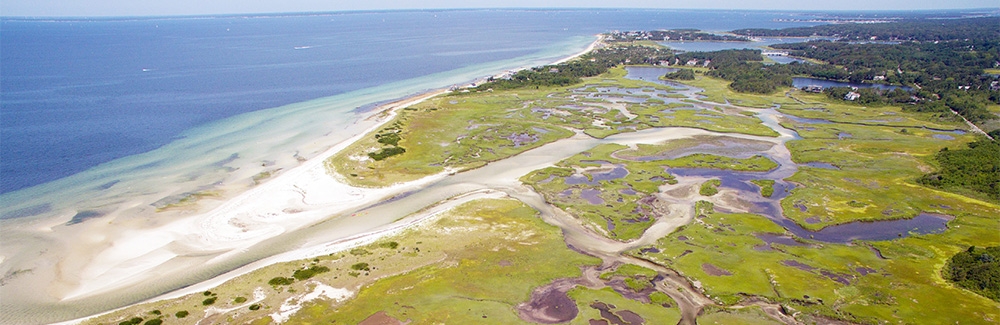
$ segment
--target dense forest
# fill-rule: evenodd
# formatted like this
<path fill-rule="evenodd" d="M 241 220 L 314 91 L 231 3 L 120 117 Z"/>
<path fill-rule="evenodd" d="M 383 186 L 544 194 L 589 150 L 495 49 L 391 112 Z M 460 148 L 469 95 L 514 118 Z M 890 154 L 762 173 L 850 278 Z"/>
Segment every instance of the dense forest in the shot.
<path fill-rule="evenodd" d="M 961 287 L 970 290 L 995 301 L 1000 302 L 1000 247 L 977 248 L 973 246 L 967 250 L 957 254 L 950 259 L 944 270 L 944 277 Z"/>
<path fill-rule="evenodd" d="M 939 166 L 937 171 L 921 177 L 918 182 L 925 185 L 950 190 L 961 188 L 974 191 L 985 195 L 996 201 L 1000 201 L 1000 142 L 985 140 L 969 143 L 967 149 L 951 150 L 944 149 L 936 154 L 935 158 Z"/>

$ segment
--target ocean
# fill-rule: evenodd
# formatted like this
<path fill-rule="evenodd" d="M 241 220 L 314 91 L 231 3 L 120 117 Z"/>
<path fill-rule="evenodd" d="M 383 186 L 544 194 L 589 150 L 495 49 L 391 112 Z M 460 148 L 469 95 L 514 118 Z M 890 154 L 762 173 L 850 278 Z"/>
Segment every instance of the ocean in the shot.
<path fill-rule="evenodd" d="M 255 186 L 252 177 L 260 173 L 287 171 L 370 128 L 373 105 L 515 69 L 546 64 L 586 49 L 598 33 L 616 30 L 686 28 L 719 31 L 750 27 L 775 28 L 811 25 L 787 20 L 813 18 L 810 14 L 759 11 L 603 10 L 464 10 L 360 12 L 284 15 L 83 19 L 31 19 L 7 17 L 0 19 L 0 217 L 0 272 L 5 273 L 0 292 L 6 299 L 0 300 L 0 323 L 44 323 L 74 318 L 139 301 L 216 276 L 260 257 L 234 251 L 240 257 L 187 275 L 137 286 L 128 294 L 103 296 L 99 299 L 59 300 L 35 285 L 59 272 L 82 272 L 72 265 L 88 265 L 90 256 L 113 257 L 118 239 L 133 237 L 152 242 L 186 234 L 159 234 L 157 228 L 195 213 L 182 209 L 160 211 L 197 193 L 206 199 L 198 202 L 200 211 L 221 205 L 227 199 Z M 59 295 L 73 289 L 59 287 Z"/>

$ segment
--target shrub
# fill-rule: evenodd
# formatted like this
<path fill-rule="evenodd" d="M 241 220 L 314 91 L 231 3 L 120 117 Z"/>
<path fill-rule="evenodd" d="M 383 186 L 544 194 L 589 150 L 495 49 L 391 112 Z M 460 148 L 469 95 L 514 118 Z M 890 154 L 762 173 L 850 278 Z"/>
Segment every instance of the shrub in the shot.
<path fill-rule="evenodd" d="M 208 306 L 214 304 L 217 298 L 218 297 L 212 297 L 205 299 L 202 303 L 204 306 Z"/>
<path fill-rule="evenodd" d="M 139 317 L 132 317 L 134 318 L 120 322 L 119 325 L 136 325 L 140 324 L 143 320 L 143 318 Z"/>
<path fill-rule="evenodd" d="M 642 291 L 652 286 L 652 285 L 648 280 L 629 277 L 624 279 L 625 285 L 634 291 L 638 292 Z"/>
<path fill-rule="evenodd" d="M 288 285 L 292 284 L 295 280 L 294 278 L 284 277 L 275 277 L 268 281 L 268 284 L 273 286 Z"/>
<path fill-rule="evenodd" d="M 387 148 L 384 148 L 377 152 L 368 153 L 368 156 L 377 161 L 380 161 L 396 155 L 399 155 L 405 153 L 405 149 L 401 147 L 391 147 Z"/>
<path fill-rule="evenodd" d="M 162 319 L 156 318 L 158 319 L 152 319 L 148 321 L 145 322 L 144 325 L 160 325 L 163 323 Z"/>
<path fill-rule="evenodd" d="M 248 300 L 244 297 L 236 297 L 234 300 L 235 303 L 242 303 L 247 301 Z"/>
<path fill-rule="evenodd" d="M 660 305 L 669 306 L 672 301 L 670 297 L 663 293 L 658 291 L 656 291 L 649 295 L 651 302 Z"/>
<path fill-rule="evenodd" d="M 313 266 L 308 268 L 297 270 L 292 274 L 295 279 L 302 280 L 309 279 L 317 274 L 324 273 L 330 271 L 329 267 L 323 266 Z"/>
<path fill-rule="evenodd" d="M 179 312 L 175 313 L 175 317 L 180 318 L 184 318 L 189 315 L 189 312 L 185 310 L 181 310 L 183 311 L 177 311 Z"/>
<path fill-rule="evenodd" d="M 259 310 L 261 307 L 262 306 L 258 304 L 254 304 L 250 306 L 249 305 L 248 309 L 254 311 Z"/>
<path fill-rule="evenodd" d="M 681 69 L 671 73 L 667 73 L 664 77 L 668 79 L 679 80 L 694 80 L 695 76 L 693 70 L 689 69 Z"/>
<path fill-rule="evenodd" d="M 360 263 L 357 263 L 351 266 L 352 269 L 359 271 L 370 271 L 370 267 L 368 263 L 362 263 L 364 262 Z"/>
<path fill-rule="evenodd" d="M 389 241 L 391 242 L 384 242 L 379 244 L 378 246 L 382 248 L 396 249 L 399 245 L 398 243 L 394 241 Z"/>
<path fill-rule="evenodd" d="M 394 146 L 398 146 L 398 142 L 402 139 L 397 133 L 392 132 L 390 133 L 377 134 L 375 137 L 377 138 L 377 142 L 388 145 Z"/>

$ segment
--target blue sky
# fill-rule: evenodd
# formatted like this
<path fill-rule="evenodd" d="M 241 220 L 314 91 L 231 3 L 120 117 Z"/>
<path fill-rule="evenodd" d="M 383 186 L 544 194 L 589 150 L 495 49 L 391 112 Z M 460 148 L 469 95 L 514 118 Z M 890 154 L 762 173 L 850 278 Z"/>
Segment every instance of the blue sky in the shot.
<path fill-rule="evenodd" d="M 905 10 L 987 8 L 997 9 L 1000 5 L 1000 0 L 828 0 L 823 1 L 811 0 L 644 0 L 518 0 L 511 1 L 457 0 L 396 1 L 378 0 L 347 1 L 335 0 L 1 0 L 0 5 L 0 16 L 144 16 L 295 12 L 398 9 L 485 8 L 511 7 L 522 8 L 556 7 L 563 8 L 666 8 L 689 9 L 750 9 L 754 10 L 769 9 L 794 10 L 887 10 L 900 9 Z"/>

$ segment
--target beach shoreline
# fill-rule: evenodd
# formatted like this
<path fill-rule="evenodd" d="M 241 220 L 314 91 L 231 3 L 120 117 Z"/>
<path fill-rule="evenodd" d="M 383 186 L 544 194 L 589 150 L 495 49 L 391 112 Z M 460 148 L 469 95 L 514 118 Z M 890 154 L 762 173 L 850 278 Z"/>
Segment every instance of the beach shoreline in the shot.
<path fill-rule="evenodd" d="M 327 150 L 259 185 L 236 195 L 208 211 L 152 230 L 184 235 L 189 247 L 195 251 L 199 248 L 228 251 L 208 261 L 212 263 L 223 260 L 266 240 L 337 216 L 353 208 L 382 201 L 395 194 L 416 190 L 423 185 L 447 176 L 450 170 L 414 181 L 383 188 L 361 188 L 348 185 L 325 171 L 324 161 L 392 120 L 399 110 L 449 92 L 448 87 L 415 94 L 377 106 L 356 122 L 371 121 L 375 123 L 355 136 L 330 146 Z M 129 285 L 150 280 L 134 277 L 135 265 L 146 263 L 150 269 L 174 257 L 181 256 L 186 252 L 169 251 L 151 259 L 134 258 L 122 260 L 122 256 L 150 256 L 152 251 L 161 250 L 167 246 L 143 245 L 133 241 L 116 243 L 115 247 L 129 247 L 112 253 L 101 252 L 90 265 L 101 265 L 101 270 L 83 270 L 78 285 L 61 297 L 62 301 L 83 299 Z M 138 302 L 86 317 L 65 321 L 59 324 L 73 324 L 138 304 L 174 298 L 202 291 L 258 269 L 278 263 L 313 257 L 318 249 L 325 254 L 365 244 L 407 229 L 418 222 L 405 218 L 368 232 L 327 243 L 305 247 L 258 260 L 203 281 Z M 602 37 L 598 37 L 583 51 L 556 61 L 552 64 L 565 62 L 590 52 L 601 43 Z M 132 266 L 126 270 L 133 274 L 127 283 L 120 280 L 126 274 L 114 271 L 114 266 L 125 263 Z M 489 77 L 461 84 L 457 87 L 471 87 L 484 81 Z M 168 243 L 173 243 L 183 236 L 174 236 Z M 449 199 L 440 204 L 453 201 Z"/>

